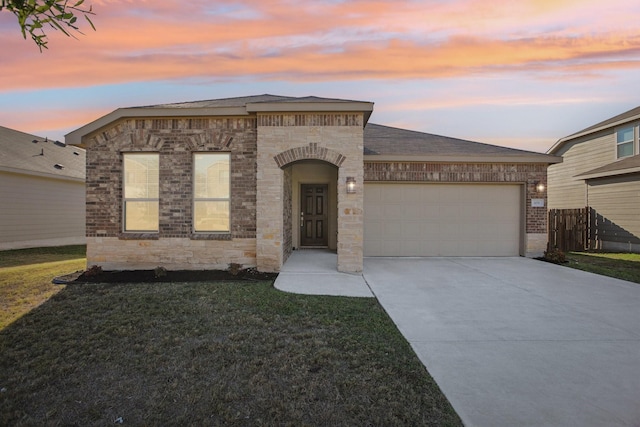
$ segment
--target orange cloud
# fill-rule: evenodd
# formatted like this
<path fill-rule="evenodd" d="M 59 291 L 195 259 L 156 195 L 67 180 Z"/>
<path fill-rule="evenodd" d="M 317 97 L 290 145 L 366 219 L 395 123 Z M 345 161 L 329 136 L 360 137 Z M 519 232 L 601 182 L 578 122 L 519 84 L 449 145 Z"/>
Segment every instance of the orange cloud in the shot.
<path fill-rule="evenodd" d="M 558 70 L 564 73 L 640 67 L 637 59 L 640 52 L 640 32 L 623 37 L 615 35 L 593 36 L 582 38 L 560 37 L 546 37 L 534 39 L 502 40 L 467 37 L 455 37 L 441 43 L 425 44 L 401 40 L 365 43 L 346 43 L 335 50 L 316 44 L 290 48 L 269 48 L 255 49 L 242 43 L 227 52 L 180 52 L 180 48 L 162 51 L 151 49 L 129 52 L 105 51 L 92 53 L 80 48 L 56 56 L 43 67 L 24 72 L 26 64 L 20 61 L 5 63 L 5 75 L 11 75 L 12 79 L 0 81 L 0 90 L 40 87 L 79 86 L 136 81 L 165 80 L 188 77 L 209 78 L 228 78 L 248 76 L 262 80 L 279 79 L 298 80 L 422 78 L 436 78 L 505 71 L 536 71 L 544 74 Z"/>
<path fill-rule="evenodd" d="M 309 2 L 295 3 L 273 0 L 256 0 L 232 3 L 210 2 L 126 1 L 94 1 L 96 32 L 89 31 L 77 40 L 70 40 L 55 32 L 50 32 L 50 51 L 40 55 L 32 44 L 17 37 L 5 39 L 7 48 L 0 51 L 4 74 L 13 77 L 0 82 L 0 91 L 111 84 L 127 82 L 195 78 L 227 79 L 237 77 L 249 77 L 259 80 L 281 79 L 303 81 L 370 79 L 442 78 L 473 74 L 523 71 L 536 72 L 539 77 L 547 78 L 555 73 L 595 74 L 607 69 L 638 68 L 636 59 L 640 50 L 640 31 L 635 29 L 618 32 L 573 33 L 564 27 L 552 32 L 539 28 L 536 20 L 542 16 L 552 21 L 573 16 L 567 10 L 583 13 L 598 11 L 593 0 L 531 0 L 507 3 L 496 0 L 465 0 L 454 2 L 375 1 Z"/>
<path fill-rule="evenodd" d="M 37 134 L 35 129 L 45 130 L 46 129 L 52 129 L 61 130 L 66 129 L 71 130 L 90 122 L 104 115 L 109 112 L 102 109 L 71 109 L 38 105 L 37 108 L 37 114 L 27 114 L 24 110 L 14 111 L 2 111 L 2 125 L 13 129 L 25 131 Z M 62 139 L 63 132 L 59 132 L 60 134 L 55 138 Z M 52 136 L 52 135 L 44 133 L 38 136 Z"/>

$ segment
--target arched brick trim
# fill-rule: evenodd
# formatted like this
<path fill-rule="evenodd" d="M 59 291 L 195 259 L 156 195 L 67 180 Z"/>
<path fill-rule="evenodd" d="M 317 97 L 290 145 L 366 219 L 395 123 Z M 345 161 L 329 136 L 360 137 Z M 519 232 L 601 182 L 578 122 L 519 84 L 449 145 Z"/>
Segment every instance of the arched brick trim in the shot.
<path fill-rule="evenodd" d="M 148 135 L 147 137 L 147 141 L 145 145 L 150 146 L 159 151 L 164 145 L 165 143 L 164 139 L 159 137 L 155 135 Z"/>
<path fill-rule="evenodd" d="M 183 142 L 188 150 L 193 151 L 203 150 L 204 151 L 229 150 L 234 138 L 231 134 L 224 132 L 213 132 L 211 133 L 200 133 L 191 135 L 185 138 Z"/>
<path fill-rule="evenodd" d="M 161 151 L 165 143 L 165 140 L 157 136 L 151 135 L 145 135 L 140 133 L 136 134 L 132 133 L 126 133 L 112 140 L 111 143 L 113 147 L 117 147 L 120 152 L 128 151 L 132 152 L 143 151 Z"/>
<path fill-rule="evenodd" d="M 285 151 L 275 156 L 274 159 L 277 165 L 281 168 L 291 163 L 302 160 L 307 160 L 309 159 L 325 161 L 334 165 L 340 167 L 346 159 L 346 157 L 337 151 L 323 147 L 318 147 L 318 143 L 310 143 L 308 146 L 296 147 Z"/>

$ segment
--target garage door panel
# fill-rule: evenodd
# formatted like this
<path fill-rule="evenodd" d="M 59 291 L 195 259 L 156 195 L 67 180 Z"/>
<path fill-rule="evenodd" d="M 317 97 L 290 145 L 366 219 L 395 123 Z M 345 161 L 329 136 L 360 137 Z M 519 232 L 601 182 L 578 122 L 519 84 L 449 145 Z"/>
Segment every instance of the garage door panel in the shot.
<path fill-rule="evenodd" d="M 417 217 L 421 220 L 426 221 L 431 221 L 438 220 L 440 215 L 438 206 L 434 204 L 423 204 L 421 210 L 415 212 Z"/>
<path fill-rule="evenodd" d="M 383 240 L 385 236 L 384 235 L 383 223 L 379 221 L 371 221 L 365 223 L 364 228 L 364 234 L 368 237 L 371 242 L 379 240 Z"/>
<path fill-rule="evenodd" d="M 387 204 L 397 204 L 401 203 L 403 198 L 403 194 L 402 190 L 399 188 L 394 191 L 386 191 L 380 195 L 381 199 L 382 200 Z"/>
<path fill-rule="evenodd" d="M 461 207 L 458 205 L 454 205 L 448 204 L 450 205 L 441 205 L 438 210 L 438 214 L 439 218 L 458 218 L 460 215 L 461 211 Z"/>
<path fill-rule="evenodd" d="M 482 211 L 478 212 L 478 210 L 471 209 L 464 207 L 459 210 L 459 211 L 457 215 L 460 220 L 465 223 L 471 223 L 475 222 L 479 215 L 482 215 Z"/>
<path fill-rule="evenodd" d="M 381 184 L 365 183 L 364 214 L 365 221 L 364 252 L 368 256 L 519 256 L 522 214 L 521 185 L 457 184 Z"/>
<path fill-rule="evenodd" d="M 382 256 L 384 255 L 383 244 L 383 240 L 378 240 L 370 239 L 368 243 L 368 250 L 370 254 L 369 256 Z"/>
<path fill-rule="evenodd" d="M 384 213 L 383 218 L 389 220 L 395 220 L 402 221 L 404 217 L 404 209 L 402 204 L 396 204 L 392 205 L 390 204 L 386 204 L 381 208 Z"/>
<path fill-rule="evenodd" d="M 404 187 L 402 190 L 403 197 L 403 201 L 407 202 L 408 201 L 420 200 L 422 197 L 423 192 L 421 188 L 417 187 Z"/>
<path fill-rule="evenodd" d="M 416 205 L 415 208 L 409 208 L 405 209 L 403 213 L 403 217 L 405 222 L 418 223 L 425 217 L 426 209 L 420 205 Z"/>
<path fill-rule="evenodd" d="M 371 209 L 369 209 L 368 217 L 368 221 L 370 222 L 383 220 L 385 216 L 383 210 L 378 208 L 380 207 L 378 206 L 373 206 L 373 204 Z M 367 225 L 366 223 L 365 226 Z"/>
<path fill-rule="evenodd" d="M 402 222 L 388 222 L 383 224 L 384 236 L 385 239 L 392 241 L 397 239 L 397 237 L 402 235 Z"/>
<path fill-rule="evenodd" d="M 432 240 L 436 240 L 440 238 L 440 232 L 438 227 L 434 224 L 422 224 L 419 226 L 419 230 L 416 234 L 423 240 L 427 240 L 428 241 Z"/>

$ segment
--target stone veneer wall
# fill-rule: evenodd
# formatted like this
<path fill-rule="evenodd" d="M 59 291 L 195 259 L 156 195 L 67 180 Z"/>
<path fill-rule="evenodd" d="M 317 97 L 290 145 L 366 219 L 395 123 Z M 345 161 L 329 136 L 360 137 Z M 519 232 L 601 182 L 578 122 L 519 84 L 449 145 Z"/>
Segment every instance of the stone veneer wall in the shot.
<path fill-rule="evenodd" d="M 365 161 L 364 168 L 364 180 L 373 182 L 378 181 L 460 183 L 524 183 L 526 193 L 525 226 L 526 239 L 525 250 L 527 256 L 539 256 L 546 250 L 547 236 L 547 209 L 546 205 L 547 164 L 493 163 L 439 163 L 417 162 L 385 162 Z M 530 202 L 534 199 L 545 199 L 545 207 L 532 207 Z M 536 186 L 537 182 L 545 184 L 545 191 L 541 193 L 536 192 Z"/>
<path fill-rule="evenodd" d="M 285 212 L 283 207 L 285 182 L 283 167 L 300 160 L 312 159 L 325 161 L 338 167 L 338 270 L 346 272 L 362 272 L 363 256 L 363 123 L 363 113 L 329 113 L 280 114 L 258 113 L 258 129 L 257 254 L 258 269 L 262 271 L 279 271 L 284 261 Z M 346 180 L 347 176 L 356 178 L 357 194 L 346 194 Z"/>
<path fill-rule="evenodd" d="M 255 118 L 201 118 L 197 119 L 130 119 L 121 121 L 104 131 L 90 135 L 82 140 L 87 148 L 87 265 L 100 265 L 107 269 L 136 269 L 162 266 L 168 269 L 202 269 L 226 267 L 229 263 L 237 263 L 247 267 L 255 266 L 256 207 L 256 148 L 257 138 Z M 229 233 L 192 233 L 192 206 L 193 152 L 229 152 L 231 157 L 230 183 L 231 187 L 231 229 Z M 160 157 L 160 215 L 159 233 L 123 233 L 122 228 L 122 198 L 123 166 L 122 152 L 158 152 Z"/>
<path fill-rule="evenodd" d="M 165 267 L 169 270 L 200 270 L 211 269 L 226 270 L 232 262 L 241 265 L 245 268 L 256 266 L 256 238 L 225 240 L 195 240 L 188 238 L 163 238 L 154 240 L 144 239 L 136 239 L 124 240 L 112 237 L 87 237 L 87 266 L 100 265 L 104 270 L 143 269 L 152 269 L 159 266 Z"/>

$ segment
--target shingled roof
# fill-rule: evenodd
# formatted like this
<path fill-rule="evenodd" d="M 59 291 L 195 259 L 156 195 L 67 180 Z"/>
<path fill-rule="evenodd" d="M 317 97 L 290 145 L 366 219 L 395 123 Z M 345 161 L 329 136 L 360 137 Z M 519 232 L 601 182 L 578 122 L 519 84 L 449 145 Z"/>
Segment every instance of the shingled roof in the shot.
<path fill-rule="evenodd" d="M 364 155 L 373 158 L 377 155 L 384 156 L 427 156 L 462 157 L 511 158 L 515 159 L 525 157 L 530 160 L 546 161 L 552 164 L 561 160 L 555 156 L 472 141 L 420 132 L 369 123 L 364 129 Z"/>
<path fill-rule="evenodd" d="M 271 103 L 342 103 L 361 102 L 359 101 L 330 98 L 324 98 L 312 96 L 298 97 L 294 97 L 266 94 L 260 95 L 218 99 L 176 103 L 163 104 L 139 107 L 134 108 L 157 108 L 161 109 L 172 108 L 217 108 L 240 107 L 244 107 L 248 104 Z"/>
<path fill-rule="evenodd" d="M 636 155 L 634 156 L 628 157 L 594 169 L 576 176 L 579 178 L 586 179 L 598 178 L 634 173 L 640 173 L 640 155 Z"/>
<path fill-rule="evenodd" d="M 46 138 L 26 133 L 0 126 L 0 171 L 80 181 L 85 181 L 85 161 L 86 155 L 85 150 L 77 147 L 67 146 L 63 143 L 46 139 Z"/>

